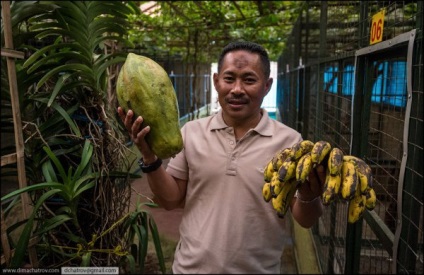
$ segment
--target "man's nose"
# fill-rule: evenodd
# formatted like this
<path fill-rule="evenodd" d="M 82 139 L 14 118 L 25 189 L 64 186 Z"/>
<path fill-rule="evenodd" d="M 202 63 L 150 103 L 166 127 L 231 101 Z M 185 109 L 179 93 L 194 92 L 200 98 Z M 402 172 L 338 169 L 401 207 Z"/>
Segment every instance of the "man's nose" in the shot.
<path fill-rule="evenodd" d="M 231 91 L 233 93 L 239 94 L 243 92 L 242 81 L 240 80 L 236 80 L 234 83 L 234 85 Z"/>

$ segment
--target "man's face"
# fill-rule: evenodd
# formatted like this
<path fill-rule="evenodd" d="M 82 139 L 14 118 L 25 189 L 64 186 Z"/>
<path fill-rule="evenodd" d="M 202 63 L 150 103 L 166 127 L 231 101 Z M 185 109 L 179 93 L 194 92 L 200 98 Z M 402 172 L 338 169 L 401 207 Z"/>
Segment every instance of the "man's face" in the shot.
<path fill-rule="evenodd" d="M 227 117 L 237 121 L 251 118 L 258 115 L 260 107 L 264 98 L 268 92 L 272 84 L 272 78 L 266 79 L 264 73 L 259 54 L 251 53 L 247 51 L 239 50 L 226 54 L 220 72 L 214 74 L 214 84 L 218 94 L 218 99 L 224 113 L 224 118 Z"/>

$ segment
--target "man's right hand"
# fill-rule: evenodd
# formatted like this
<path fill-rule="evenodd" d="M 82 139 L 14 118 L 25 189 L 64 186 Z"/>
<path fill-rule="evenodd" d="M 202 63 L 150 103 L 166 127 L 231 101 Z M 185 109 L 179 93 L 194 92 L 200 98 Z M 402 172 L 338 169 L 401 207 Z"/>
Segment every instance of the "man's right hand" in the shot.
<path fill-rule="evenodd" d="M 134 118 L 134 113 L 131 109 L 125 114 L 124 110 L 120 107 L 118 107 L 117 112 L 123 123 L 131 139 L 140 151 L 146 164 L 153 163 L 157 158 L 156 156 L 148 144 L 145 139 L 146 135 L 150 132 L 150 126 L 142 127 L 143 119 L 141 116 Z"/>

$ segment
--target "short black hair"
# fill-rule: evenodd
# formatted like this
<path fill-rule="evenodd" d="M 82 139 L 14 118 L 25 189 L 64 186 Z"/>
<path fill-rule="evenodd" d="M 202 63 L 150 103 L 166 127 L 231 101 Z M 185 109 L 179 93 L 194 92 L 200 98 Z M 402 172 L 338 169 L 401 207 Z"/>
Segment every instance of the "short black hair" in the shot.
<path fill-rule="evenodd" d="M 268 54 L 266 50 L 260 45 L 256 43 L 247 41 L 236 41 L 230 43 L 226 46 L 223 49 L 220 55 L 218 63 L 218 73 L 221 70 L 223 61 L 224 58 L 227 53 L 239 50 L 244 50 L 249 52 L 258 54 L 260 56 L 261 62 L 264 70 L 264 74 L 268 79 L 270 75 L 270 62 Z"/>

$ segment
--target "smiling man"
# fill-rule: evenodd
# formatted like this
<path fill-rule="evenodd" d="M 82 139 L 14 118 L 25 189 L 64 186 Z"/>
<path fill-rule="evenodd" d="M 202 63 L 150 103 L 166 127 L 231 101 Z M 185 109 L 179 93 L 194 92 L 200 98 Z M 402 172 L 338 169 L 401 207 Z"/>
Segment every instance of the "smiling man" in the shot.
<path fill-rule="evenodd" d="M 180 229 L 180 239 L 176 249 L 172 270 L 173 274 L 218 273 L 230 274 L 234 273 L 275 274 L 280 273 L 281 255 L 284 244 L 284 220 L 277 216 L 271 204 L 265 203 L 262 196 L 263 176 L 263 169 L 275 152 L 283 148 L 291 147 L 302 139 L 301 134 L 278 121 L 271 119 L 265 109 L 260 107 L 273 82 L 270 76 L 270 63 L 267 52 L 262 46 L 251 42 L 234 42 L 224 47 L 218 62 L 218 72 L 214 74 L 213 79 L 221 108 L 219 112 L 213 115 L 186 123 L 181 130 L 184 142 L 184 149 L 170 160 L 166 169 L 160 165 L 161 161 L 154 154 L 145 141 L 145 137 L 149 132 L 150 126 L 142 127 L 143 117 L 133 118 L 133 113 L 130 109 L 126 115 L 119 106 L 118 112 L 132 139 L 142 154 L 144 166 L 149 184 L 159 204 L 166 209 L 184 208 Z M 309 180 L 298 189 L 298 196 L 292 200 L 291 211 L 293 216 L 302 227 L 310 227 L 316 222 L 322 213 L 322 204 L 320 198 L 326 171 L 319 165 L 317 172 L 309 174 Z"/>

